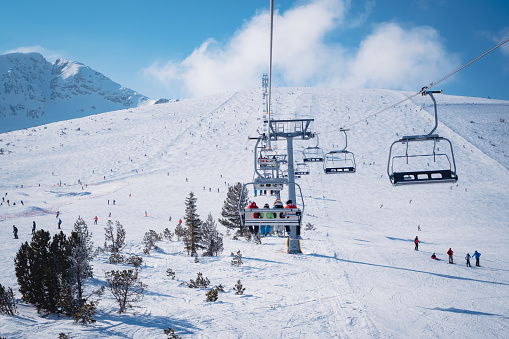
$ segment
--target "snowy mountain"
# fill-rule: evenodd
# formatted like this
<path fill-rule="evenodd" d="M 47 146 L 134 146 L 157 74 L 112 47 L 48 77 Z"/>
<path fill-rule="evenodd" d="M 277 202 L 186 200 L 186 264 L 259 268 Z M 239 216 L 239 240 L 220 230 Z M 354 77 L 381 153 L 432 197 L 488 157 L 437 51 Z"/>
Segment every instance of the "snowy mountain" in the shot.
<path fill-rule="evenodd" d="M 311 130 L 319 134 L 319 146 L 325 151 L 343 148 L 344 140 L 338 128 L 348 127 L 348 149 L 356 155 L 357 172 L 353 174 L 324 174 L 321 163 L 310 163 L 310 174 L 299 179 L 305 204 L 304 223 L 312 223 L 317 230 L 303 231 L 302 254 L 286 254 L 286 239 L 275 236 L 262 238 L 262 244 L 235 239 L 219 224 L 226 250 L 217 257 L 200 257 L 198 263 L 186 253 L 182 241 L 161 241 L 150 255 L 144 254 L 142 240 L 146 231 L 174 230 L 179 219 L 184 219 L 186 196 L 194 191 L 199 216 L 204 221 L 209 213 L 218 220 L 229 185 L 253 180 L 253 141 L 247 138 L 263 127 L 263 103 L 261 90 L 244 91 L 121 110 L 0 134 L 0 194 L 11 203 L 0 205 L 0 285 L 13 287 L 18 302 L 18 316 L 0 315 L 0 338 L 57 337 L 61 332 L 75 338 L 162 338 L 168 326 L 183 338 L 504 338 L 509 336 L 509 254 L 507 250 L 509 183 L 507 131 L 509 120 L 509 102 L 436 94 L 440 121 L 436 133 L 449 139 L 453 146 L 459 180 L 454 184 L 449 183 L 392 187 L 386 172 L 390 145 L 402 135 L 421 134 L 433 128 L 433 108 L 429 97 L 416 97 L 388 110 L 380 111 L 408 97 L 411 93 L 387 90 L 362 90 L 302 88 L 278 88 L 273 91 L 273 119 L 312 118 Z M 138 254 L 144 259 L 140 278 L 147 286 L 143 300 L 125 314 L 118 314 L 118 304 L 108 290 L 98 305 L 97 323 L 87 326 L 76 325 L 68 317 L 38 315 L 34 306 L 21 302 L 13 262 L 22 243 L 31 239 L 32 222 L 55 235 L 59 210 L 63 231 L 69 235 L 79 215 L 88 223 L 96 247 L 104 245 L 106 220 L 119 221 L 126 230 L 126 255 Z M 94 278 L 85 280 L 87 292 L 106 285 L 105 271 L 127 268 L 126 264 L 109 264 L 107 254 L 100 254 L 93 260 Z M 205 301 L 207 289 L 193 289 L 181 284 L 196 278 L 200 271 L 213 285 L 224 285 L 217 302 Z M 482 254 L 479 267 L 465 267 L 464 256 L 477 250 Z M 295 159 L 300 162 L 302 149 L 316 145 L 316 141 L 294 140 Z M 231 266 L 231 254 L 241 250 L 243 263 L 240 267 Z M 236 295 L 233 289 L 239 278 L 246 289 L 243 295 Z M 278 153 L 285 153 L 286 143 L 283 139 L 272 144 Z M 455 264 L 447 264 L 447 249 L 453 249 Z M 18 226 L 20 240 L 13 240 L 12 225 Z M 414 250 L 413 240 L 417 234 L 420 240 L 419 252 Z M 168 267 L 175 272 L 175 280 L 167 275 Z M 434 252 L 441 261 L 429 259 Z"/>
<path fill-rule="evenodd" d="M 149 98 L 121 86 L 103 75 L 80 63 L 63 59 L 57 59 L 52 65 L 40 53 L 13 53 L 0 55 L 0 132 L 31 127 L 52 122 L 71 119 L 109 111 L 135 107 Z"/>

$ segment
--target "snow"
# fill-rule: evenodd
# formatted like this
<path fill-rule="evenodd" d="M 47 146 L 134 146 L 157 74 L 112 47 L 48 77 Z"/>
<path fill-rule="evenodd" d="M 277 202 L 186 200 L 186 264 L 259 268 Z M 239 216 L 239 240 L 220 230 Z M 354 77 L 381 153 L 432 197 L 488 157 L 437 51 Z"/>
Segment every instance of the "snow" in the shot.
<path fill-rule="evenodd" d="M 57 232 L 55 213 L 60 210 L 63 230 L 69 234 L 78 216 L 84 218 L 93 234 L 94 246 L 103 246 L 106 220 L 119 221 L 127 231 L 125 254 L 139 254 L 144 260 L 140 279 L 148 285 L 144 299 L 122 316 L 112 295 L 107 291 L 99 304 L 96 324 L 87 326 L 75 325 L 71 319 L 54 315 L 44 318 L 38 315 L 32 305 L 18 303 L 19 315 L 12 317 L 0 315 L 0 337 L 56 337 L 61 331 L 77 338 L 161 338 L 166 327 L 173 327 L 182 337 L 221 338 L 281 337 L 342 338 L 474 337 L 493 338 L 508 337 L 509 257 L 507 249 L 509 181 L 507 135 L 509 108 L 508 101 L 436 95 L 440 121 L 436 133 L 452 141 L 459 179 L 457 183 L 391 187 L 386 171 L 389 147 L 399 136 L 430 131 L 433 126 L 431 99 L 417 97 L 383 113 L 373 114 L 413 94 L 387 90 L 343 90 L 308 88 L 278 88 L 273 90 L 273 119 L 314 118 L 311 129 L 320 134 L 320 145 L 325 151 L 344 147 L 339 127 L 348 127 L 348 149 L 356 155 L 357 174 L 324 174 L 320 163 L 309 163 L 311 174 L 298 179 L 305 198 L 305 220 L 317 227 L 315 231 L 303 231 L 302 255 L 286 255 L 286 238 L 264 237 L 261 244 L 233 239 L 219 223 L 218 228 L 224 235 L 225 251 L 218 257 L 199 257 L 199 264 L 186 254 L 182 241 L 164 241 L 149 255 L 143 254 L 142 236 L 151 229 L 161 233 L 167 226 L 172 232 L 185 210 L 184 201 L 191 190 L 196 194 L 199 217 L 205 220 L 209 212 L 218 219 L 230 184 L 252 181 L 254 142 L 247 139 L 263 126 L 263 103 L 261 90 L 223 93 L 207 97 L 116 111 L 29 129 L 0 134 L 0 193 L 17 206 L 0 205 L 1 285 L 13 287 L 19 300 L 13 260 L 22 242 L 29 241 L 33 219 L 38 228 Z M 196 278 L 198 271 L 211 280 L 211 286 L 222 284 L 226 289 L 213 304 L 204 300 L 207 289 L 191 289 L 180 284 Z M 104 271 L 128 267 L 109 264 L 107 255 L 99 255 L 93 262 L 95 278 L 87 280 L 87 291 L 105 285 Z M 481 253 L 481 267 L 465 268 L 464 256 L 477 250 Z M 300 151 L 316 142 L 294 140 L 295 160 L 300 163 Z M 244 264 L 239 267 L 231 266 L 231 254 L 241 250 Z M 236 295 L 232 288 L 240 279 L 246 290 L 243 296 Z M 448 265 L 446 251 L 452 247 L 456 265 Z M 18 226 L 20 240 L 12 240 L 12 225 Z M 417 234 L 422 243 L 415 252 L 413 240 Z M 165 274 L 168 267 L 177 274 L 174 281 Z M 278 140 L 275 146 L 281 152 L 287 143 Z M 434 251 L 442 261 L 429 259 Z M 97 214 L 100 225 L 92 225 Z"/>

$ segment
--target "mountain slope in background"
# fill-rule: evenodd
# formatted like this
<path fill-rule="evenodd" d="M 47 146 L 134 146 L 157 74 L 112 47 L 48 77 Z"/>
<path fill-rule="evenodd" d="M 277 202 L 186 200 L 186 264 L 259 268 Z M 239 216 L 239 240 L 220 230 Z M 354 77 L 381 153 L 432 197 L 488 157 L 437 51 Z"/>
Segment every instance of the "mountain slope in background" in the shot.
<path fill-rule="evenodd" d="M 116 83 L 103 75 L 80 63 L 63 59 L 57 59 L 52 65 L 40 53 L 13 53 L 0 56 L 0 122 L 0 133 L 12 130 L 21 129 L 58 121 L 72 119 L 109 111 L 134 107 L 148 100 L 148 98 Z"/>
<path fill-rule="evenodd" d="M 459 181 L 452 183 L 392 187 L 386 174 L 389 145 L 402 135 L 428 133 L 433 127 L 433 108 L 429 97 L 418 97 L 378 114 L 383 109 L 408 97 L 413 93 L 385 90 L 362 90 L 302 88 L 278 88 L 273 90 L 273 119 L 314 119 L 309 129 L 319 134 L 319 146 L 325 151 L 343 148 L 345 141 L 338 128 L 348 127 L 348 149 L 355 154 L 358 172 L 350 174 L 324 174 L 321 163 L 310 163 L 310 174 L 297 179 L 303 193 L 304 223 L 312 223 L 317 230 L 303 230 L 302 255 L 286 255 L 286 239 L 275 236 L 262 238 L 262 244 L 235 238 L 218 223 L 218 230 L 224 234 L 224 252 L 216 257 L 189 258 L 181 240 L 160 241 L 150 255 L 144 254 L 142 240 L 149 229 L 161 233 L 167 227 L 173 232 L 179 219 L 185 220 L 185 198 L 194 191 L 200 220 L 205 220 L 209 212 L 218 220 L 230 184 L 253 181 L 254 141 L 247 139 L 263 127 L 263 103 L 261 90 L 243 91 L 121 110 L 0 134 L 0 193 L 10 204 L 0 201 L 0 284 L 12 287 L 18 302 L 18 316 L 0 315 L 0 338 L 57 338 L 61 332 L 75 338 L 161 338 L 168 327 L 184 338 L 509 338 L 509 254 L 507 250 L 509 185 L 509 170 L 500 164 L 509 153 L 506 130 L 509 119 L 509 101 L 436 95 L 440 120 L 436 133 L 453 143 Z M 60 212 L 63 232 L 69 236 L 79 215 L 88 223 L 96 248 L 104 244 L 107 220 L 119 221 L 127 231 L 124 255 L 140 255 L 143 259 L 139 278 L 147 285 L 144 298 L 125 314 L 118 314 L 118 305 L 108 289 L 99 303 L 96 323 L 89 326 L 75 325 L 72 318 L 38 315 L 33 305 L 21 303 L 13 261 L 22 243 L 30 241 L 32 223 L 52 234 L 58 233 L 56 211 Z M 107 252 L 93 259 L 94 278 L 86 281 L 86 293 L 107 285 L 104 272 L 132 268 L 125 264 L 109 264 Z M 212 282 L 208 289 L 188 288 L 184 283 L 196 278 L 199 271 Z M 316 140 L 295 140 L 293 146 L 296 161 L 300 162 L 302 149 L 316 144 Z M 481 253 L 481 267 L 465 267 L 464 256 L 476 250 Z M 207 302 L 205 295 L 212 286 L 225 286 L 217 302 Z M 231 266 L 231 254 L 241 250 L 243 263 L 240 267 Z M 286 140 L 271 143 L 278 154 L 286 153 Z M 250 199 L 273 204 L 274 197 L 253 197 L 251 186 Z M 246 289 L 243 295 L 236 295 L 233 287 L 239 280 Z M 448 264 L 446 252 L 451 246 L 456 264 Z M 420 240 L 419 251 L 415 251 L 413 240 L 417 234 Z M 19 239 L 13 239 L 12 225 L 19 228 Z M 168 277 L 167 270 L 175 271 L 175 279 Z M 434 251 L 441 261 L 429 259 Z M 286 187 L 280 197 L 286 202 Z M 491 158 L 483 149 L 492 150 Z"/>

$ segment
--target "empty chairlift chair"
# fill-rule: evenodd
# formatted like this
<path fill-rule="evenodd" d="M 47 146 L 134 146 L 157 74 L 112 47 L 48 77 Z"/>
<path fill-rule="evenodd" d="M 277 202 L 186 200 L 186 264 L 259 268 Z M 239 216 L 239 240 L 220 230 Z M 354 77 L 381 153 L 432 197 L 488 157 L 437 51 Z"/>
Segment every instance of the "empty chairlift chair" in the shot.
<path fill-rule="evenodd" d="M 319 144 L 318 135 L 314 134 L 313 137 L 316 137 L 317 142 L 315 146 L 305 148 L 303 151 L 303 161 L 307 163 L 308 162 L 323 162 L 324 160 L 324 153 L 322 149 L 318 146 Z"/>
<path fill-rule="evenodd" d="M 344 133 L 345 139 L 345 147 L 341 150 L 334 150 L 329 152 L 325 154 L 323 167 L 325 174 L 346 173 L 356 173 L 356 168 L 355 157 L 353 153 L 347 150 L 347 138 L 346 129 L 339 130 Z"/>
<path fill-rule="evenodd" d="M 438 124 L 436 102 L 432 93 L 442 93 L 442 91 L 428 91 L 424 90 L 422 95 L 429 95 L 432 99 L 434 104 L 435 120 L 435 125 L 433 129 L 429 134 L 423 135 L 404 136 L 400 139 L 392 143 L 390 150 L 387 171 L 390 181 L 394 185 L 446 182 L 455 182 L 459 179 L 457 175 L 453 150 L 451 142 L 445 138 L 433 133 L 436 129 Z"/>

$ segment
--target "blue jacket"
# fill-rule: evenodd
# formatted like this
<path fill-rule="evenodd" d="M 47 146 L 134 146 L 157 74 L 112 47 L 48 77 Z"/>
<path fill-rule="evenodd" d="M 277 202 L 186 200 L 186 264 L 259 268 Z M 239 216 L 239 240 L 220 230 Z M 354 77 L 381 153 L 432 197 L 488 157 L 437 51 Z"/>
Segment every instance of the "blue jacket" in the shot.
<path fill-rule="evenodd" d="M 474 258 L 479 259 L 479 258 L 481 255 L 479 252 L 475 251 L 473 255 Z"/>

